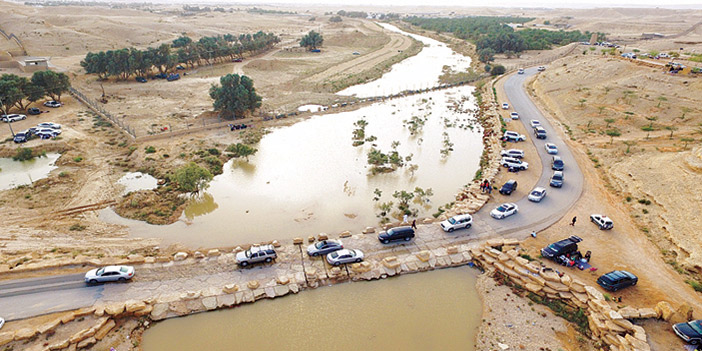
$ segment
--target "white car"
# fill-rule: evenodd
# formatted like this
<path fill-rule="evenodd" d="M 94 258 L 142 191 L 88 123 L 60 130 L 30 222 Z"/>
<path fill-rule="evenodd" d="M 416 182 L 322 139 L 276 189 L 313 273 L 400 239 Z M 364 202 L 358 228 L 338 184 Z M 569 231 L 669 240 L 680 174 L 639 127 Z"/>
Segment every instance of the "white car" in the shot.
<path fill-rule="evenodd" d="M 506 131 L 503 136 L 503 139 L 507 141 L 525 141 L 526 139 L 525 135 L 523 135 L 513 131 Z"/>
<path fill-rule="evenodd" d="M 518 74 L 524 74 L 524 69 L 523 68 L 519 68 L 518 70 Z"/>
<path fill-rule="evenodd" d="M 509 168 L 515 168 L 520 170 L 524 170 L 528 169 L 528 163 L 515 158 L 507 157 L 503 157 L 501 161 L 501 165 L 504 167 Z"/>
<path fill-rule="evenodd" d="M 51 128 L 52 129 L 61 129 L 61 126 L 62 125 L 51 122 L 44 122 L 37 125 L 37 129 Z"/>
<path fill-rule="evenodd" d="M 502 108 L 506 110 L 509 109 L 509 104 L 507 103 L 503 103 L 502 106 Z"/>
<path fill-rule="evenodd" d="M 42 135 L 46 135 L 50 137 L 55 137 L 61 134 L 61 130 L 50 128 L 41 128 L 43 129 L 38 129 L 33 133 L 36 135 L 41 137 Z"/>
<path fill-rule="evenodd" d="M 527 199 L 533 202 L 540 202 L 546 195 L 546 189 L 542 187 L 536 187 L 530 192 Z"/>
<path fill-rule="evenodd" d="M 48 107 L 57 108 L 62 106 L 63 105 L 61 102 L 55 101 L 51 100 L 53 101 L 46 101 L 43 105 Z"/>
<path fill-rule="evenodd" d="M 314 257 L 327 254 L 335 251 L 343 249 L 343 245 L 341 241 L 337 240 L 329 239 L 331 240 L 325 240 L 312 244 L 308 246 L 307 251 L 308 255 Z"/>
<path fill-rule="evenodd" d="M 613 221 L 606 216 L 601 214 L 593 214 L 589 217 L 593 223 L 597 224 L 600 230 L 608 230 L 613 228 Z"/>
<path fill-rule="evenodd" d="M 93 269 L 86 273 L 84 278 L 86 283 L 91 284 L 114 281 L 125 281 L 134 277 L 135 271 L 132 266 L 107 266 L 101 268 Z"/>
<path fill-rule="evenodd" d="M 363 252 L 357 249 L 343 249 L 327 254 L 326 258 L 328 263 L 334 266 L 338 266 L 342 264 L 361 262 L 364 258 Z"/>
<path fill-rule="evenodd" d="M 505 150 L 501 151 L 501 156 L 504 157 L 508 157 L 520 159 L 524 157 L 524 151 L 519 149 L 507 149 L 509 150 Z"/>
<path fill-rule="evenodd" d="M 0 329 L 2 329 L 3 325 L 4 327 L 5 322 L 4 318 L 0 317 Z"/>
<path fill-rule="evenodd" d="M 518 207 L 516 204 L 512 203 L 503 203 L 492 211 L 491 212 L 490 214 L 492 218 L 498 219 L 502 219 L 515 214 L 518 212 Z"/>
<path fill-rule="evenodd" d="M 11 114 L 7 115 L 2 115 L 0 118 L 3 122 L 5 122 L 9 123 L 17 121 L 26 119 L 26 115 L 20 114 Z"/>
<path fill-rule="evenodd" d="M 519 116 L 517 112 L 511 112 L 510 115 L 511 119 L 515 120 L 519 119 Z"/>
<path fill-rule="evenodd" d="M 530 125 L 533 129 L 534 128 L 537 126 L 541 126 L 541 125 L 540 121 L 536 120 L 532 120 L 534 119 L 530 120 Z"/>
<path fill-rule="evenodd" d="M 541 72 L 541 71 L 545 71 L 546 67 L 544 66 L 540 66 L 536 69 Z M 588 44 L 589 46 L 589 43 Z"/>
<path fill-rule="evenodd" d="M 545 142 L 544 147 L 548 154 L 558 154 L 558 149 L 556 145 L 552 143 L 546 143 Z"/>
<path fill-rule="evenodd" d="M 462 215 L 457 215 L 450 218 L 440 223 L 441 228 L 446 232 L 453 232 L 454 230 L 463 228 L 467 229 L 472 226 L 472 216 L 469 214 L 464 214 Z"/>

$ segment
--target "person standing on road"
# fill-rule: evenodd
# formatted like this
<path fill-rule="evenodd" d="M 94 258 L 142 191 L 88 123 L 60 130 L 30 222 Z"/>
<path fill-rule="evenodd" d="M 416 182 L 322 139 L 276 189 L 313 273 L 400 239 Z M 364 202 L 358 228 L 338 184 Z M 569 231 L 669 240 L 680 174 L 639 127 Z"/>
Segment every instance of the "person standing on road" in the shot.
<path fill-rule="evenodd" d="M 575 215 L 572 219 L 572 221 L 570 225 L 573 226 L 575 225 L 577 218 Z"/>
<path fill-rule="evenodd" d="M 417 228 L 416 223 L 416 219 L 414 219 L 412 223 L 411 227 L 416 230 Z"/>

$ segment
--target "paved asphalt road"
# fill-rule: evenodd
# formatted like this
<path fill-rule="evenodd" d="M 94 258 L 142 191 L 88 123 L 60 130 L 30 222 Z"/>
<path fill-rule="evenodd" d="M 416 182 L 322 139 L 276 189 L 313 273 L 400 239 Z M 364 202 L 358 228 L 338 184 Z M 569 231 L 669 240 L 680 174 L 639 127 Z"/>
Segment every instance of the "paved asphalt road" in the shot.
<path fill-rule="evenodd" d="M 503 84 L 512 109 L 518 112 L 527 130 L 532 130 L 528 124 L 530 119 L 538 119 L 547 131 L 548 136 L 546 140 L 540 140 L 530 137 L 526 142 L 534 142 L 544 167 L 537 185 L 547 188 L 547 197 L 540 203 L 532 203 L 525 198 L 514 199 L 519 207 L 517 214 L 502 220 L 496 220 L 490 217 L 489 213 L 497 204 L 490 202 L 480 211 L 474 215 L 474 224 L 472 229 L 459 231 L 448 237 L 440 233 L 442 240 L 449 242 L 457 242 L 463 240 L 481 240 L 506 236 L 524 239 L 532 230 L 540 231 L 558 221 L 577 201 L 582 191 L 583 176 L 572 154 L 551 125 L 543 116 L 524 91 L 524 83 L 527 78 L 537 73 L 536 68 L 530 68 L 522 75 L 511 75 Z M 91 286 L 84 284 L 82 274 L 65 275 L 0 282 L 0 315 L 9 320 L 27 318 L 32 316 L 90 306 L 106 294 L 112 295 L 124 293 L 127 286 L 136 289 L 140 282 Z M 565 164 L 565 185 L 560 189 L 548 187 L 551 174 L 550 163 L 551 155 L 547 154 L 542 145 L 546 142 L 557 144 L 561 156 Z M 417 232 L 419 242 L 436 240 L 438 228 Z M 378 252 L 392 250 L 385 247 Z M 526 160 L 533 164 L 535 160 Z M 513 147 L 520 147 L 517 142 Z"/>

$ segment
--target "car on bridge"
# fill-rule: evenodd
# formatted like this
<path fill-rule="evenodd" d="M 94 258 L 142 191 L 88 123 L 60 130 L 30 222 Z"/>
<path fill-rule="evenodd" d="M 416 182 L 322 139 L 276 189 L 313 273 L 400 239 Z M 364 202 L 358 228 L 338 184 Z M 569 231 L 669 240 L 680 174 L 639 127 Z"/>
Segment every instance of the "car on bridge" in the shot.
<path fill-rule="evenodd" d="M 573 254 L 578 251 L 578 243 L 583 240 L 579 237 L 574 235 L 570 237 L 551 244 L 541 249 L 541 255 L 545 258 L 553 260 L 559 262 L 559 257 L 568 255 Z"/>
<path fill-rule="evenodd" d="M 605 274 L 601 276 L 597 279 L 597 283 L 603 288 L 610 291 L 617 291 L 623 288 L 636 285 L 639 279 L 633 274 L 627 271 L 620 270 L 616 270 Z"/>
<path fill-rule="evenodd" d="M 389 229 L 390 230 L 380 232 L 378 236 L 379 241 L 384 244 L 388 244 L 392 241 L 399 241 L 403 240 L 406 241 L 410 241 L 415 236 L 415 232 L 413 228 L 409 226 L 402 226 Z"/>
<path fill-rule="evenodd" d="M 519 149 L 507 149 L 509 150 L 505 150 L 501 151 L 501 156 L 504 157 L 508 157 L 520 159 L 524 157 L 524 151 Z"/>
<path fill-rule="evenodd" d="M 84 277 L 85 282 L 89 284 L 94 284 L 98 283 L 118 281 L 123 282 L 127 280 L 132 279 L 135 274 L 134 267 L 130 266 L 107 266 L 105 267 L 93 269 L 87 272 Z"/>
<path fill-rule="evenodd" d="M 595 223 L 599 228 L 601 230 L 608 230 L 613 228 L 613 221 L 606 216 L 601 214 L 592 214 L 590 217 L 591 222 Z"/>
<path fill-rule="evenodd" d="M 676 334 L 686 342 L 693 345 L 697 345 L 702 344 L 702 320 L 692 320 L 694 321 L 685 322 L 674 324 L 672 328 Z"/>
<path fill-rule="evenodd" d="M 518 211 L 518 207 L 516 204 L 512 203 L 503 203 L 492 211 L 491 212 L 490 214 L 492 218 L 499 219 L 503 219 L 512 215 L 516 214 Z"/>
<path fill-rule="evenodd" d="M 330 265 L 337 266 L 342 265 L 340 264 L 357 263 L 363 261 L 364 257 L 364 253 L 360 250 L 356 249 L 344 249 L 336 251 L 329 253 L 326 257 L 327 261 Z"/>
<path fill-rule="evenodd" d="M 564 175 L 562 171 L 554 171 L 552 176 L 550 179 L 549 185 L 552 187 L 560 188 L 563 186 L 564 180 Z"/>
<path fill-rule="evenodd" d="M 546 143 L 545 142 L 544 147 L 548 154 L 558 154 L 558 149 L 556 145 L 552 143 Z"/>
<path fill-rule="evenodd" d="M 272 245 L 264 245 L 260 246 L 254 246 L 247 250 L 236 253 L 236 261 L 239 266 L 244 267 L 254 263 L 258 263 L 262 262 L 269 263 L 277 258 L 277 253 Z"/>
<path fill-rule="evenodd" d="M 450 218 L 440 223 L 441 228 L 446 232 L 453 232 L 454 230 L 463 228 L 467 229 L 471 227 L 473 220 L 471 214 L 463 214 L 461 215 L 457 215 Z"/>
<path fill-rule="evenodd" d="M 343 249 L 343 243 L 339 240 L 335 240 L 331 239 L 329 240 L 325 240 L 317 242 L 308 246 L 307 251 L 308 255 L 311 256 L 316 257 L 316 256 L 328 254 L 335 251 Z"/>
<path fill-rule="evenodd" d="M 525 135 L 523 135 L 513 131 L 505 131 L 504 135 L 503 136 L 503 140 L 508 141 L 514 141 L 516 142 L 521 141 L 525 141 L 526 139 Z"/>
<path fill-rule="evenodd" d="M 528 200 L 534 202 L 540 202 L 546 195 L 546 189 L 542 187 L 537 187 L 532 190 L 528 196 Z"/>

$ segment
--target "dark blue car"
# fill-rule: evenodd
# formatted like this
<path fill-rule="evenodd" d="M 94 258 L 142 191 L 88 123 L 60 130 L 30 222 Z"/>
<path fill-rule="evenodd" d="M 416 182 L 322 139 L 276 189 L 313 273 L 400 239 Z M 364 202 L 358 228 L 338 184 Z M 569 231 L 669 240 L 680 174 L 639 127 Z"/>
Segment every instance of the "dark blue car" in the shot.
<path fill-rule="evenodd" d="M 381 232 L 378 236 L 379 241 L 384 244 L 388 244 L 392 241 L 402 241 L 400 240 L 408 241 L 412 239 L 415 235 L 414 230 L 409 226 L 400 227 L 392 228 L 386 231 Z"/>
<path fill-rule="evenodd" d="M 695 320 L 693 321 L 680 323 L 673 325 L 673 329 L 676 334 L 686 342 L 693 345 L 697 345 L 702 343 L 702 320 Z"/>
<path fill-rule="evenodd" d="M 597 283 L 603 288 L 610 291 L 617 291 L 623 288 L 636 285 L 638 280 L 636 276 L 626 271 L 622 271 L 616 270 L 603 275 L 597 279 Z"/>
<path fill-rule="evenodd" d="M 14 142 L 17 143 L 23 143 L 27 141 L 28 141 L 30 135 L 29 132 L 20 132 L 16 133 L 13 139 Z"/>

